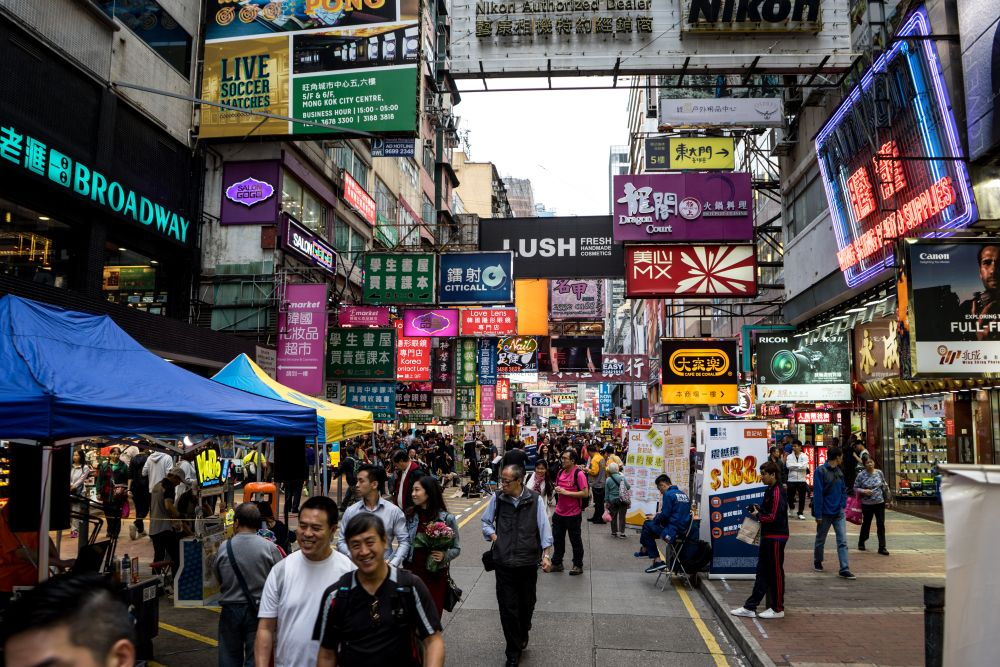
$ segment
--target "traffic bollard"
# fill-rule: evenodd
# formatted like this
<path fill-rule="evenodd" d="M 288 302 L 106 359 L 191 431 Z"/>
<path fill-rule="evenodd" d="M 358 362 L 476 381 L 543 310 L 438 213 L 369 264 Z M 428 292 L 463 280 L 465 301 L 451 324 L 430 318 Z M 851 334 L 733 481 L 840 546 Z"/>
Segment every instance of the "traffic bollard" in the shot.
<path fill-rule="evenodd" d="M 925 631 L 925 667 L 943 667 L 944 634 L 945 592 L 944 585 L 924 585 L 923 594 L 925 607 L 924 611 Z"/>

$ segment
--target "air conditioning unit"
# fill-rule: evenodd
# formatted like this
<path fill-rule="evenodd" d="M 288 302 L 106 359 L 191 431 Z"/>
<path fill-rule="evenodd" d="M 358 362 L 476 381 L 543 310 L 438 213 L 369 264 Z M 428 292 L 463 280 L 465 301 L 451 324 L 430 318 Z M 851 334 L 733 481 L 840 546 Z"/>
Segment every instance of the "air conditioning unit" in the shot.
<path fill-rule="evenodd" d="M 794 137 L 788 134 L 785 128 L 776 128 L 774 131 L 774 145 L 771 151 L 771 157 L 782 157 L 790 155 L 797 142 Z"/>

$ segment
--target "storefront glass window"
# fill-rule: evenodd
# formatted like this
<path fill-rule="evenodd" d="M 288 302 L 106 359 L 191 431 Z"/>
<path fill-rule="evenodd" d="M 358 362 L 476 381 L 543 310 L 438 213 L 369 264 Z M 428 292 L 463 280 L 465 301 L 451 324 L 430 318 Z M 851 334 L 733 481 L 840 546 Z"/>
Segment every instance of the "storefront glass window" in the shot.
<path fill-rule="evenodd" d="M 883 437 L 890 460 L 885 463 L 891 468 L 894 493 L 901 498 L 917 498 L 934 499 L 936 495 L 936 484 L 937 464 L 946 462 L 948 454 L 944 420 L 945 393 L 886 402 Z"/>
<path fill-rule="evenodd" d="M 102 286 L 105 296 L 109 301 L 159 315 L 165 314 L 167 300 L 167 292 L 158 288 L 158 279 L 161 269 L 157 260 L 121 246 L 109 241 L 105 247 L 105 264 L 103 269 Z"/>
<path fill-rule="evenodd" d="M 0 199 L 0 275 L 9 276 L 62 288 L 77 287 L 71 283 L 73 259 L 77 256 L 72 230 L 69 226 L 40 213 Z"/>
<path fill-rule="evenodd" d="M 186 78 L 189 76 L 191 67 L 192 38 L 156 0 L 96 0 L 98 4 L 104 12 L 122 22 L 143 41 Z"/>
<path fill-rule="evenodd" d="M 325 222 L 326 210 L 324 203 L 309 190 L 287 170 L 284 170 L 282 180 L 282 209 L 309 229 L 327 239 L 327 231 Z"/>

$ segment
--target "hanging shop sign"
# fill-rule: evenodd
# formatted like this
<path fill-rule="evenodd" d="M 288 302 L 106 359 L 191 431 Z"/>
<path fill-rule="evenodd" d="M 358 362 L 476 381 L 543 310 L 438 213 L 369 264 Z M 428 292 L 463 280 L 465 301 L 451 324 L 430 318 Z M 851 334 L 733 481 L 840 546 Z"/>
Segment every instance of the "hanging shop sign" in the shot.
<path fill-rule="evenodd" d="M 755 415 L 755 406 L 752 387 L 746 386 L 739 386 L 738 395 L 739 400 L 738 404 L 731 406 L 724 406 L 722 410 L 724 414 L 730 417 L 741 419 Z"/>
<path fill-rule="evenodd" d="M 282 214 L 282 249 L 331 276 L 336 275 L 336 254 L 333 248 L 324 241 L 317 235 L 299 224 L 290 216 Z"/>
<path fill-rule="evenodd" d="M 480 419 L 486 421 L 492 420 L 496 419 L 496 386 L 484 385 L 480 387 Z"/>
<path fill-rule="evenodd" d="M 851 401 L 851 371 L 848 335 L 841 333 L 807 340 L 802 336 L 765 332 L 756 338 L 756 371 L 757 401 L 762 402 L 780 402 Z"/>
<path fill-rule="evenodd" d="M 772 98 L 697 98 L 679 99 L 661 96 L 659 106 L 659 127 L 663 130 L 675 128 L 726 127 L 783 127 L 785 120 L 783 112 L 783 101 L 780 97 Z"/>
<path fill-rule="evenodd" d="M 497 364 L 498 374 L 537 373 L 538 369 L 538 341 L 533 337 L 504 337 L 497 340 L 498 359 Z"/>
<path fill-rule="evenodd" d="M 612 409 L 612 400 L 611 385 L 607 383 L 601 383 L 599 387 L 599 397 L 598 401 L 599 405 L 599 414 L 602 418 L 610 416 Z"/>
<path fill-rule="evenodd" d="M 514 251 L 513 272 L 519 278 L 623 278 L 623 247 L 613 241 L 611 216 L 547 217 L 541 225 L 538 218 L 493 219 L 481 218 L 479 222 L 479 249 L 486 251 Z"/>
<path fill-rule="evenodd" d="M 540 370 L 550 373 L 581 372 L 597 373 L 602 369 L 603 355 L 603 338 L 579 336 L 571 337 L 555 337 L 548 339 L 546 348 L 546 340 L 540 341 Z"/>
<path fill-rule="evenodd" d="M 416 139 L 397 139 L 396 138 L 371 138 L 370 153 L 372 157 L 405 158 L 411 158 L 416 155 L 415 150 Z"/>
<path fill-rule="evenodd" d="M 837 260 L 849 288 L 860 285 L 892 265 L 892 245 L 897 238 L 966 227 L 978 217 L 952 109 L 927 13 L 921 6 L 904 23 L 891 47 L 877 61 L 822 128 L 815 142 L 838 247 Z M 867 125 L 879 126 L 878 145 L 872 144 Z"/>
<path fill-rule="evenodd" d="M 621 355 L 601 354 L 601 368 L 593 372 L 587 371 L 571 371 L 547 372 L 544 377 L 548 382 L 560 384 L 586 382 L 586 383 L 605 382 L 616 384 L 644 384 L 649 380 L 650 372 L 649 359 L 642 355 Z"/>
<path fill-rule="evenodd" d="M 395 355 L 396 333 L 394 328 L 378 329 L 338 329 L 330 330 L 327 351 L 327 376 L 333 379 L 349 379 L 387 380 L 395 377 Z"/>
<path fill-rule="evenodd" d="M 439 339 L 436 346 L 432 352 L 432 380 L 434 393 L 439 394 L 451 393 L 454 382 L 454 357 L 457 345 L 455 341 L 448 339 Z"/>
<path fill-rule="evenodd" d="M 404 336 L 420 336 L 449 337 L 458 336 L 459 328 L 459 311 L 455 309 L 404 309 L 402 319 Z"/>
<path fill-rule="evenodd" d="M 757 295 L 757 276 L 756 247 L 750 244 L 726 244 L 722 245 L 631 245 L 626 248 L 626 297 L 633 298 L 688 296 L 723 296 L 752 297 Z"/>
<path fill-rule="evenodd" d="M 363 326 L 384 327 L 389 326 L 389 308 L 376 306 L 341 306 L 338 316 L 338 325 L 342 327 Z"/>
<path fill-rule="evenodd" d="M 830 412 L 824 411 L 797 411 L 795 414 L 795 422 L 801 424 L 828 424 L 832 423 L 832 416 Z"/>
<path fill-rule="evenodd" d="M 997 37 L 997 28 L 1000 21 L 1000 5 L 988 2 L 956 2 L 962 59 L 962 76 L 965 88 L 965 107 L 970 160 L 978 160 L 1000 142 L 1000 113 L 995 110 L 996 78 L 1000 73 L 1000 65 L 993 56 Z"/>
<path fill-rule="evenodd" d="M 602 320 L 605 316 L 605 280 L 582 280 L 556 279 L 549 281 L 550 293 L 549 300 L 550 316 L 551 320 L 584 320 L 591 321 Z"/>
<path fill-rule="evenodd" d="M 932 242 L 909 242 L 905 244 L 908 293 L 907 319 L 909 326 L 909 349 L 913 374 L 948 375 L 975 377 L 985 373 L 1000 373 L 1000 240 L 944 243 Z"/>
<path fill-rule="evenodd" d="M 346 202 L 366 221 L 374 227 L 377 221 L 376 212 L 376 202 L 363 187 L 346 171 L 342 171 L 343 181 L 343 195 Z"/>
<path fill-rule="evenodd" d="M 503 377 L 499 377 L 497 381 L 495 399 L 498 401 L 511 401 L 510 383 L 510 379 Z"/>
<path fill-rule="evenodd" d="M 463 421 L 475 421 L 478 417 L 477 413 L 476 398 L 477 392 L 474 384 L 471 386 L 460 386 L 456 387 L 456 418 Z"/>
<path fill-rule="evenodd" d="M 550 407 L 552 404 L 552 400 L 550 396 L 546 395 L 531 395 L 529 398 L 529 402 L 530 406 L 535 407 Z"/>
<path fill-rule="evenodd" d="M 645 139 L 645 171 L 681 171 L 685 170 L 698 171 L 716 170 L 735 171 L 735 139 L 731 137 L 676 137 L 656 136 Z"/>
<path fill-rule="evenodd" d="M 404 328 L 402 320 L 395 320 L 393 324 L 396 331 L 396 379 L 400 381 L 429 381 L 431 377 L 431 339 L 427 337 L 409 337 L 403 335 Z"/>
<path fill-rule="evenodd" d="M 469 338 L 458 339 L 457 346 L 455 381 L 456 386 L 475 386 L 477 377 L 477 356 L 476 352 L 477 348 L 476 340 Z"/>
<path fill-rule="evenodd" d="M 488 338 L 481 338 L 476 341 L 477 345 L 477 383 L 482 386 L 489 385 L 495 385 L 498 377 L 498 355 L 496 339 Z"/>
<path fill-rule="evenodd" d="M 220 210 L 220 224 L 275 224 L 279 214 L 280 196 L 274 196 L 280 186 L 281 164 L 277 159 L 256 161 L 225 162 L 223 166 L 222 183 L 223 189 Z"/>
<path fill-rule="evenodd" d="M 344 405 L 355 408 L 372 412 L 375 421 L 396 421 L 396 384 L 387 382 L 377 383 L 365 383 L 349 382 L 344 384 L 346 391 Z"/>
<path fill-rule="evenodd" d="M 712 33 L 797 33 L 801 32 L 818 33 L 822 28 L 821 6 L 836 4 L 829 1 L 811 0 L 760 2 L 738 2 L 734 0 L 689 0 L 682 5 L 687 8 L 682 29 L 685 33 L 705 32 Z"/>
<path fill-rule="evenodd" d="M 369 252 L 364 255 L 364 275 L 363 300 L 368 304 L 434 304 L 435 255 L 431 253 L 387 253 Z"/>
<path fill-rule="evenodd" d="M 687 173 L 677 174 L 614 175 L 613 179 L 614 223 L 613 233 L 616 242 L 629 241 L 659 241 L 670 242 L 723 240 L 728 241 L 746 241 L 752 239 L 753 229 L 752 193 L 749 173 Z"/>
<path fill-rule="evenodd" d="M 209 0 L 205 6 L 203 99 L 223 106 L 205 106 L 202 111 L 200 134 L 203 138 L 288 135 L 320 135 L 343 130 L 392 133 L 415 132 L 418 69 L 421 37 L 417 7 L 394 0 L 361 0 L 345 4 L 322 1 L 238 5 L 226 0 Z M 243 111 L 267 113 L 273 117 L 251 116 Z M 293 122 L 290 118 L 310 123 Z"/>
<path fill-rule="evenodd" d="M 509 336 L 517 334 L 517 313 L 515 308 L 467 308 L 461 310 L 461 323 L 460 327 L 462 336 Z"/>
<path fill-rule="evenodd" d="M 430 411 L 433 409 L 432 390 L 430 384 L 418 382 L 401 382 L 396 385 L 396 405 L 397 409 L 420 411 Z"/>
<path fill-rule="evenodd" d="M 445 253 L 439 255 L 439 304 L 472 304 L 483 303 L 498 304 L 511 303 L 513 299 L 513 252 L 479 252 Z"/>
<path fill-rule="evenodd" d="M 662 358 L 661 362 L 663 402 L 667 404 L 718 405 L 732 405 L 738 401 L 737 371 L 738 367 L 738 348 L 736 340 L 717 339 L 670 338 L 661 340 Z"/>
<path fill-rule="evenodd" d="M 304 394 L 319 395 L 324 391 L 324 376 L 323 372 L 324 342 L 327 332 L 327 283 L 312 284 L 288 284 L 285 290 L 285 309 L 279 309 L 277 361 L 277 381 Z"/>
<path fill-rule="evenodd" d="M 900 360 L 897 331 L 897 323 L 895 319 L 884 318 L 856 325 L 853 330 L 853 365 L 856 381 L 863 383 L 900 377 Z"/>

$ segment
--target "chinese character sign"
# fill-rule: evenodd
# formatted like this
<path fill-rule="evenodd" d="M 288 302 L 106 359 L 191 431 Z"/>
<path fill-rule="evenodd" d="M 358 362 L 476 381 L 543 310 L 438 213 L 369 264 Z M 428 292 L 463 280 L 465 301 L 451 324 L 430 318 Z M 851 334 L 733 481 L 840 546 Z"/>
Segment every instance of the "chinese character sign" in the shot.
<path fill-rule="evenodd" d="M 364 279 L 363 298 L 366 304 L 434 304 L 435 255 L 431 253 L 366 253 L 364 260 Z"/>
<path fill-rule="evenodd" d="M 477 347 L 475 339 L 464 338 L 458 340 L 457 345 L 456 368 L 456 386 L 475 386 L 477 377 Z"/>
<path fill-rule="evenodd" d="M 550 281 L 550 319 L 559 320 L 581 319 L 594 321 L 603 319 L 605 315 L 605 280 L 577 280 L 555 279 Z"/>
<path fill-rule="evenodd" d="M 332 379 L 355 379 L 388 380 L 395 378 L 395 349 L 396 337 L 394 329 L 346 329 L 338 328 L 330 331 L 327 352 L 327 375 Z"/>
<path fill-rule="evenodd" d="M 455 337 L 459 332 L 459 311 L 455 309 L 405 309 L 403 313 L 403 333 L 408 336 Z"/>
<path fill-rule="evenodd" d="M 682 295 L 727 296 L 750 297 L 757 295 L 757 271 L 755 246 L 748 244 L 715 244 L 709 245 L 631 245 L 626 248 L 626 295 L 631 298 L 666 297 Z"/>
<path fill-rule="evenodd" d="M 498 357 L 498 372 L 504 374 L 534 372 L 538 372 L 538 340 L 533 337 L 506 337 L 498 339 L 497 343 Z"/>
<path fill-rule="evenodd" d="M 430 383 L 419 382 L 401 383 L 397 383 L 396 392 L 396 405 L 398 409 L 412 410 L 417 411 L 429 411 L 433 409 L 432 390 Z"/>
<path fill-rule="evenodd" d="M 480 420 L 493 420 L 496 418 L 495 407 L 495 394 L 496 386 L 483 385 L 480 389 Z"/>
<path fill-rule="evenodd" d="M 738 347 L 735 339 L 704 339 L 676 338 L 661 340 L 662 354 L 662 403 L 670 405 L 732 405 L 738 401 L 737 372 Z"/>
<path fill-rule="evenodd" d="M 474 421 L 478 418 L 477 414 L 476 397 L 477 396 L 476 387 L 474 386 L 466 386 L 456 387 L 456 416 L 459 420 Z"/>
<path fill-rule="evenodd" d="M 369 306 L 342 306 L 338 314 L 338 322 L 339 326 L 366 326 L 385 327 L 389 326 L 389 310 L 387 307 Z"/>
<path fill-rule="evenodd" d="M 461 310 L 461 336 L 510 336 L 517 333 L 516 316 L 517 312 L 515 308 L 491 308 Z"/>
<path fill-rule="evenodd" d="M 411 337 L 402 335 L 403 325 L 402 319 L 394 322 L 397 333 L 396 342 L 396 378 L 401 381 L 429 381 L 431 372 L 431 339 L 427 337 Z"/>
<path fill-rule="evenodd" d="M 510 379 L 501 377 L 497 379 L 495 398 L 498 401 L 507 401 L 511 400 L 510 383 Z"/>
<path fill-rule="evenodd" d="M 456 341 L 449 339 L 439 339 L 437 347 L 433 349 L 432 356 L 433 360 L 432 369 L 432 376 L 433 388 L 436 390 L 449 391 L 452 387 L 454 379 L 453 367 L 454 361 L 453 361 L 457 345 Z"/>
<path fill-rule="evenodd" d="M 513 302 L 513 252 L 489 252 L 445 253 L 439 256 L 440 269 L 439 282 L 439 304 L 474 304 L 479 303 L 504 304 Z"/>
<path fill-rule="evenodd" d="M 610 415 L 612 411 L 612 396 L 610 383 L 601 383 L 599 387 L 599 413 L 601 417 L 606 417 Z"/>
<path fill-rule="evenodd" d="M 497 380 L 497 356 L 498 358 L 496 339 L 482 338 L 477 340 L 477 382 L 481 385 L 495 385 Z"/>
<path fill-rule="evenodd" d="M 277 354 L 277 381 L 305 394 L 318 395 L 324 391 L 323 363 L 324 346 L 327 330 L 327 284 L 291 284 L 286 287 L 285 299 L 288 305 L 286 310 L 279 312 L 279 334 Z"/>
<path fill-rule="evenodd" d="M 345 383 L 346 392 L 345 405 L 355 408 L 373 412 L 373 418 L 377 421 L 394 421 L 396 417 L 396 384 L 391 382 L 375 383 L 355 383 Z"/>

